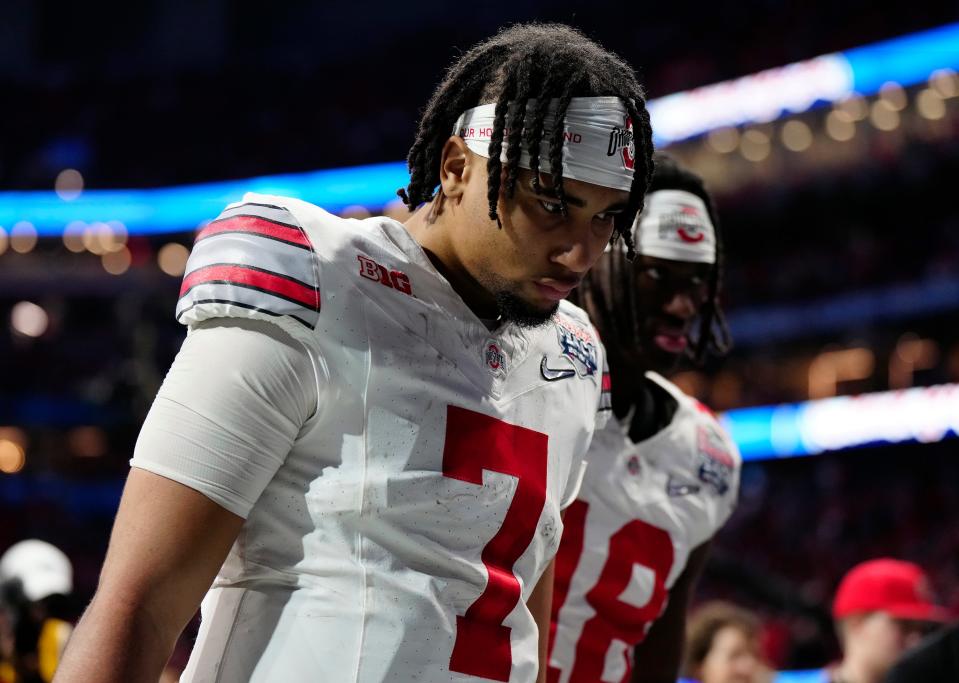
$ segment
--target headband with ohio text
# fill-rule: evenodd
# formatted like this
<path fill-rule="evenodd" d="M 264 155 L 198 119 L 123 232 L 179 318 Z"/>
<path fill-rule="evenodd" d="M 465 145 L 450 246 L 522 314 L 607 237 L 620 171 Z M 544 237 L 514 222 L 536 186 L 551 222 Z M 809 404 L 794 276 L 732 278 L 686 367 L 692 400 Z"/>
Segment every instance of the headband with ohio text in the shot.
<path fill-rule="evenodd" d="M 563 140 L 563 177 L 620 190 L 629 191 L 632 186 L 635 155 L 632 124 L 622 100 L 615 96 L 572 98 L 566 112 Z M 466 110 L 455 123 L 453 134 L 462 137 L 471 151 L 489 159 L 488 147 L 492 134 L 496 104 L 486 104 Z M 544 118 L 544 135 L 540 145 L 540 169 L 545 172 L 549 170 L 549 131 L 553 130 L 557 100 L 553 99 Z M 530 169 L 529 154 L 523 149 L 518 163 L 521 168 Z M 502 158 L 505 162 L 508 131 L 504 131 Z M 527 107 L 527 119 L 532 116 L 535 100 L 529 100 Z"/>
<path fill-rule="evenodd" d="M 647 195 L 644 210 L 637 218 L 634 224 L 634 240 L 639 254 L 677 261 L 712 264 L 716 263 L 716 234 L 703 199 L 694 194 L 681 190 L 658 190 Z"/>

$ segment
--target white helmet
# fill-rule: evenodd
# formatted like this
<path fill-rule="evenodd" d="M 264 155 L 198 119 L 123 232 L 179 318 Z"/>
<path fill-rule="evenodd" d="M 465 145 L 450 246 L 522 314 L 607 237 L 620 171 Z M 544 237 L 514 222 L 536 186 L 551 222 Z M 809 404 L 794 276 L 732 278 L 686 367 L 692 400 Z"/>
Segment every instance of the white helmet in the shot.
<path fill-rule="evenodd" d="M 54 594 L 66 595 L 72 592 L 72 565 L 68 557 L 60 550 L 47 542 L 35 539 L 20 541 L 10 547 L 0 558 L 0 583 L 6 583 L 17 579 L 21 583 L 24 596 L 29 600 L 35 602 Z"/>

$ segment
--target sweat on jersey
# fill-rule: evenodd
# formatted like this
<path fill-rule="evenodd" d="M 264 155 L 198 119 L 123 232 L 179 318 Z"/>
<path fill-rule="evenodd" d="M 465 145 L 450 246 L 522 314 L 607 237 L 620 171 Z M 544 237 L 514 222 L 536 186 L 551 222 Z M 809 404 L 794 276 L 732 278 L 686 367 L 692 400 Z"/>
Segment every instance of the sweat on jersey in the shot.
<path fill-rule="evenodd" d="M 564 537 L 557 557 L 548 676 L 549 683 L 589 683 L 630 681 L 633 650 L 666 607 L 670 591 L 685 568 L 691 552 L 714 535 L 731 515 L 737 499 L 741 458 L 737 448 L 709 410 L 656 373 L 646 373 L 646 378 L 666 390 L 679 404 L 672 420 L 665 428 L 637 444 L 629 437 L 630 421 L 612 419 L 595 436 L 587 455 L 589 463 L 577 501 L 566 511 Z"/>
<path fill-rule="evenodd" d="M 583 459 L 599 415 L 608 407 L 602 348 L 584 312 L 564 301 L 550 323 L 530 330 L 507 323 L 491 333 L 468 308 L 401 224 L 386 217 L 347 221 L 299 200 L 250 194 L 200 231 L 187 266 L 176 316 L 191 329 L 143 427 L 131 464 L 190 486 L 247 521 L 203 603 L 200 632 L 183 680 L 366 683 L 424 681 L 532 681 L 537 669 L 537 628 L 525 602 L 557 549 L 563 527 L 559 511 L 574 501 L 582 477 Z"/>

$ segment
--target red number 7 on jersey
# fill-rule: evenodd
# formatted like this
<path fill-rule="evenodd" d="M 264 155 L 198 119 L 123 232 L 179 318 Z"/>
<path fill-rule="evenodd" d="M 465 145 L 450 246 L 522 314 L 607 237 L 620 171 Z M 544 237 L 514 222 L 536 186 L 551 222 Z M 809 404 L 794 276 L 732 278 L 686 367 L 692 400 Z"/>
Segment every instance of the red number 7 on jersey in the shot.
<path fill-rule="evenodd" d="M 501 528 L 485 546 L 481 555 L 489 576 L 486 588 L 463 616 L 457 616 L 457 631 L 450 662 L 450 670 L 493 680 L 509 681 L 512 664 L 510 629 L 502 624 L 522 596 L 520 584 L 513 572 L 513 565 L 531 543 L 545 503 L 548 437 L 544 434 L 504 422 L 483 414 L 449 405 L 447 412 L 446 437 L 443 456 L 443 475 L 477 485 L 483 485 L 483 469 L 517 477 L 517 486 Z"/>

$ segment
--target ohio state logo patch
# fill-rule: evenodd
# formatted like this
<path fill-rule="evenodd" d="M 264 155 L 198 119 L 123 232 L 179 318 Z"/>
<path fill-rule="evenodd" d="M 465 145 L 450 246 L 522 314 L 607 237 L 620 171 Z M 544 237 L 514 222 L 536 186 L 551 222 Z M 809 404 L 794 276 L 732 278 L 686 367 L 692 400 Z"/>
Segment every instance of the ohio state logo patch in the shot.
<path fill-rule="evenodd" d="M 505 372 L 507 361 L 506 355 L 494 341 L 488 341 L 485 346 L 484 351 L 484 360 L 486 365 L 492 372 L 496 373 Z"/>
<path fill-rule="evenodd" d="M 677 237 L 679 241 L 688 244 L 696 244 L 706 239 L 706 219 L 696 207 L 681 204 L 678 209 L 660 216 L 658 231 L 660 239 L 675 241 Z"/>
<path fill-rule="evenodd" d="M 553 320 L 556 325 L 562 355 L 571 361 L 581 377 L 592 376 L 596 374 L 598 361 L 598 353 L 596 343 L 593 335 L 589 330 L 559 316 L 554 314 Z"/>
<path fill-rule="evenodd" d="M 635 144 L 632 120 L 627 113 L 623 127 L 615 127 L 610 132 L 607 151 L 607 156 L 612 156 L 618 152 L 621 154 L 624 167 L 627 170 L 634 170 L 635 160 Z"/>

